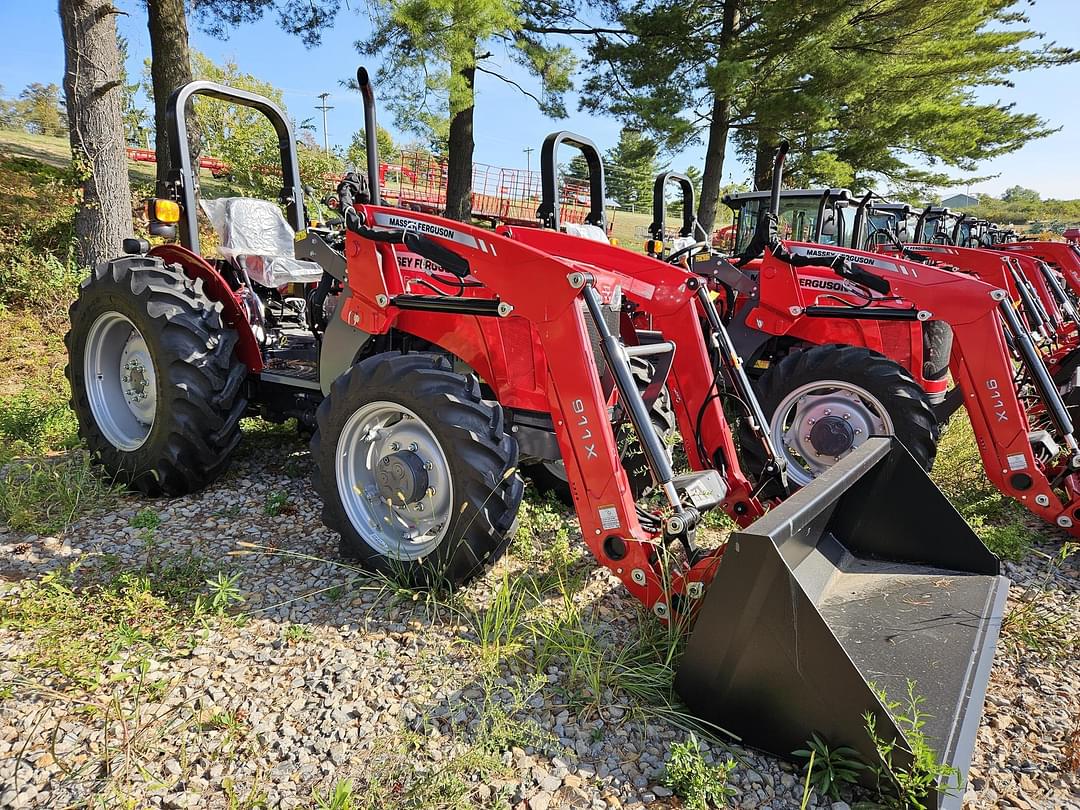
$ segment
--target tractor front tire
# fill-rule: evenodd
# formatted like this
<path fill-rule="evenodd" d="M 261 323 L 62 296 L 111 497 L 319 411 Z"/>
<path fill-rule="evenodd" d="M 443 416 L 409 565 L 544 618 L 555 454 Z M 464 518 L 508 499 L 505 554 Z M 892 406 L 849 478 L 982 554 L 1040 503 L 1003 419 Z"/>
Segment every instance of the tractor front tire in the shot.
<path fill-rule="evenodd" d="M 181 268 L 151 257 L 130 256 L 99 264 L 81 285 L 77 299 L 69 308 L 70 329 L 65 338 L 69 360 L 66 370 L 80 434 L 94 457 L 115 479 L 146 495 L 180 496 L 208 485 L 224 471 L 241 437 L 239 422 L 247 407 L 244 386 L 247 368 L 236 355 L 237 333 L 222 321 L 223 306 L 206 295 L 201 281 L 188 278 Z"/>
<path fill-rule="evenodd" d="M 916 461 L 926 470 L 932 469 L 940 430 L 927 395 L 905 368 L 878 353 L 862 347 L 829 344 L 792 352 L 764 372 L 756 383 L 759 400 L 778 454 L 787 457 L 789 481 L 796 486 L 803 486 L 872 435 L 892 435 L 899 439 Z M 765 453 L 745 420 L 741 421 L 739 438 L 742 457 L 750 473 L 758 475 L 765 465 Z M 762 492 L 767 496 L 783 497 L 778 483 L 769 483 Z"/>
<path fill-rule="evenodd" d="M 477 380 L 456 373 L 441 354 L 386 352 L 365 359 L 338 378 L 317 411 L 317 428 L 310 445 L 315 463 L 314 484 L 323 501 L 323 522 L 339 534 L 341 555 L 357 559 L 364 568 L 388 576 L 410 587 L 458 588 L 502 556 L 510 541 L 524 485 L 517 471 L 518 443 L 505 431 L 501 406 L 483 401 Z"/>

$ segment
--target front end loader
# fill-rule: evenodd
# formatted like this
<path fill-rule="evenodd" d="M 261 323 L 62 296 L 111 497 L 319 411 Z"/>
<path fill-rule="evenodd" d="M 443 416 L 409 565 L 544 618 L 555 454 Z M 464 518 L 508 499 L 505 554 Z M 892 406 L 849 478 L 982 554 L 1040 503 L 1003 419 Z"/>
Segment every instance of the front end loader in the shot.
<path fill-rule="evenodd" d="M 978 440 L 986 474 L 996 487 L 1048 522 L 1073 534 L 1080 534 L 1080 458 L 1071 415 L 1061 393 L 1068 383 L 1057 378 L 1058 360 L 1050 370 L 1036 342 L 1035 317 L 1045 310 L 1030 280 L 998 254 L 973 250 L 994 263 L 985 280 L 927 263 L 922 254 L 884 255 L 839 244 L 781 241 L 777 234 L 783 197 L 780 188 L 785 148 L 778 150 L 768 213 L 759 216 L 738 267 L 721 257 L 705 255 L 692 266 L 717 291 L 735 347 L 757 373 L 756 386 L 775 446 L 785 458 L 791 480 L 803 484 L 838 462 L 868 435 L 896 435 L 928 469 L 936 448 L 937 424 L 961 406 L 966 408 Z M 922 332 L 926 356 L 945 361 L 931 370 L 933 379 L 953 386 L 929 401 L 923 383 L 931 369 L 914 364 L 917 330 Z M 834 343 L 875 350 L 858 364 L 829 365 Z M 888 328 L 913 337 L 881 347 L 867 341 Z M 880 362 L 890 363 L 891 384 L 875 387 L 870 369 Z M 1070 347 L 1075 339 L 1071 323 L 1059 322 Z M 918 417 L 928 412 L 931 420 L 924 430 Z M 1016 284 L 1017 309 L 1008 282 Z M 921 397 L 928 409 L 916 407 Z"/>
<path fill-rule="evenodd" d="M 894 767 L 909 767 L 914 746 L 885 703 L 913 678 L 935 720 L 923 733 L 944 764 L 967 771 L 1008 585 L 992 556 L 895 439 L 872 440 L 766 515 L 753 480 L 743 473 L 720 393 L 742 374 L 705 284 L 682 268 L 586 238 L 532 228 L 486 228 L 380 204 L 374 95 L 366 70 L 357 79 L 365 104 L 369 173 L 346 176 L 336 191 L 341 220 L 317 226 L 306 216 L 288 121 L 268 100 L 202 81 L 180 89 L 168 102 L 178 165 L 154 208 L 175 219 L 181 245 L 127 244 L 128 255 L 103 265 L 82 285 L 68 336 L 72 387 L 81 431 L 110 473 L 149 494 L 179 494 L 205 485 L 225 468 L 241 414 L 291 417 L 314 427 L 315 486 L 324 503 L 323 521 L 340 535 L 343 554 L 416 586 L 453 587 L 465 585 L 506 552 L 522 493 L 520 459 L 561 459 L 584 541 L 595 557 L 660 621 L 694 625 L 676 687 L 693 710 L 750 743 L 785 757 L 815 732 L 879 762 L 864 723 L 872 717 L 877 736 L 895 744 Z M 185 146 L 184 103 L 196 93 L 260 109 L 280 129 L 286 218 L 276 206 L 235 197 L 203 208 L 221 217 L 222 258 L 199 254 L 196 177 Z M 668 386 L 692 472 L 675 472 L 648 411 L 649 388 Z M 658 497 L 638 499 L 623 463 L 615 428 L 630 425 Z M 711 509 L 725 509 L 743 528 L 714 550 L 695 543 L 695 529 Z M 929 806 L 960 808 L 959 787 L 940 785 L 926 796 Z M 768 474 L 786 490 L 783 464 L 760 429 L 759 453 L 772 454 Z M 631 369 L 632 358 L 649 358 L 653 376 L 642 391 Z M 739 389 L 751 416 L 759 411 L 748 383 Z M 647 313 L 650 329 L 635 327 L 634 313 Z"/>

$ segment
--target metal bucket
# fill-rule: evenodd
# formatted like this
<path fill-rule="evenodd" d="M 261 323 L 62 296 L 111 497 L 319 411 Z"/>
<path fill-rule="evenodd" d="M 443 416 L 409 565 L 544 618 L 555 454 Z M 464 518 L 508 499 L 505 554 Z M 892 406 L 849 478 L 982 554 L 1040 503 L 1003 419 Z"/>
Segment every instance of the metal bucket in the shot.
<path fill-rule="evenodd" d="M 904 735 L 874 690 L 883 690 L 892 701 L 906 698 L 909 678 L 925 701 L 920 708 L 928 716 L 922 733 L 940 761 L 958 769 L 962 778 L 953 795 L 930 796 L 929 807 L 959 809 L 1010 581 L 998 575 L 999 563 L 898 441 L 873 438 L 745 530 L 732 534 L 696 621 L 676 679 L 677 692 L 696 715 L 739 736 L 744 743 L 788 758 L 816 732 L 832 746 L 851 746 L 870 765 L 880 761 L 865 727 L 864 713 L 873 713 L 879 738 L 898 740 L 893 764 L 905 768 L 912 759 Z"/>

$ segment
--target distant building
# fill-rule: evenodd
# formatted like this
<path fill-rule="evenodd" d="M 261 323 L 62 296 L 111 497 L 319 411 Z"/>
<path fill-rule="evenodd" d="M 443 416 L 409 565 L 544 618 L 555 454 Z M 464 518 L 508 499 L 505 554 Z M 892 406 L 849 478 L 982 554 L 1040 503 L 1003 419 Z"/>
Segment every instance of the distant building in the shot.
<path fill-rule="evenodd" d="M 978 198 L 962 193 L 942 200 L 942 206 L 952 209 L 964 209 L 973 207 L 979 204 Z"/>

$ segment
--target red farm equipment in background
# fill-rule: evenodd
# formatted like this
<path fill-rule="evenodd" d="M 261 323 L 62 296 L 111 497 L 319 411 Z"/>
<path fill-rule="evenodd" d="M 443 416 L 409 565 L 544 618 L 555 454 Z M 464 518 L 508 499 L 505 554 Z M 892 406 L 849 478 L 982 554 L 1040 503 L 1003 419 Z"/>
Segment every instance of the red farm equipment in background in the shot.
<path fill-rule="evenodd" d="M 792 481 L 807 480 L 827 469 L 869 431 L 900 436 L 916 458 L 933 459 L 938 421 L 963 405 L 972 421 L 988 477 L 1001 490 L 1044 519 L 1076 535 L 1080 534 L 1080 452 L 1066 403 L 1034 340 L 1025 310 L 1017 311 L 1007 283 L 1010 278 L 1027 291 L 1026 279 L 998 254 L 987 252 L 983 258 L 994 263 L 993 283 L 907 257 L 888 256 L 847 247 L 844 223 L 855 223 L 854 212 L 836 208 L 832 243 L 780 242 L 774 232 L 799 223 L 797 206 L 785 217 L 779 183 L 784 154 L 780 149 L 767 210 L 757 201 L 753 230 L 739 222 L 738 233 L 753 232 L 738 266 L 708 255 L 690 265 L 717 290 L 734 344 L 752 371 L 776 448 L 786 456 Z M 928 341 L 944 362 L 939 378 L 954 387 L 932 407 L 932 423 L 912 440 L 913 414 L 926 414 L 917 402 L 926 397 L 912 383 L 928 376 L 913 360 L 914 339 L 877 353 L 841 368 L 814 354 L 837 342 L 853 351 L 867 348 L 868 328 L 897 325 L 913 334 L 918 327 L 936 326 Z M 821 232 L 829 205 L 822 199 L 811 204 L 803 228 Z M 891 359 L 889 385 L 873 385 L 870 356 L 878 363 Z M 841 279 L 829 280 L 830 269 L 837 262 L 847 265 Z M 703 242 L 689 249 L 688 254 L 708 252 Z M 1065 335 L 1073 334 L 1071 323 L 1062 325 Z"/>
<path fill-rule="evenodd" d="M 472 169 L 472 217 L 492 224 L 535 225 L 541 198 L 541 173 L 525 169 L 504 168 L 474 162 Z M 379 172 L 380 192 L 386 203 L 410 210 L 441 214 L 446 208 L 447 159 L 422 151 L 401 151 L 394 160 L 380 163 Z M 588 181 L 562 177 L 560 181 L 563 206 L 563 223 L 582 224 L 590 207 Z"/>

